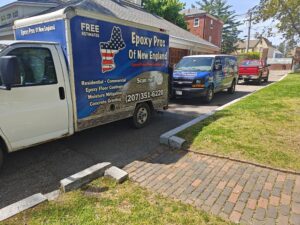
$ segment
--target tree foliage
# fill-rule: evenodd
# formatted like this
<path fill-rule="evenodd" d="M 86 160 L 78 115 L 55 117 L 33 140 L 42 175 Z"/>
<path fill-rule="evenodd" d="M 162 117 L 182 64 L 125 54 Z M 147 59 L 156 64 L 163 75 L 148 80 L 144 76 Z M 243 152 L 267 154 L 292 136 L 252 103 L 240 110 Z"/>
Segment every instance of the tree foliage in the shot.
<path fill-rule="evenodd" d="M 240 40 L 238 37 L 241 32 L 238 28 L 242 23 L 238 21 L 236 13 L 233 9 L 232 11 L 232 6 L 228 4 L 226 0 L 201 0 L 195 3 L 201 8 L 199 9 L 201 9 L 214 16 L 218 18 L 224 22 L 223 30 L 222 35 L 222 53 L 231 53 L 235 51 L 236 50 L 236 46 L 235 44 Z"/>
<path fill-rule="evenodd" d="M 184 10 L 185 4 L 181 2 L 179 1 L 181 0 L 144 0 L 143 3 L 144 7 L 148 12 L 153 13 L 164 18 L 165 19 L 171 22 L 184 29 L 187 29 L 187 25 L 184 19 L 184 17 L 180 12 L 183 8 Z"/>
<path fill-rule="evenodd" d="M 275 22 L 278 29 L 284 36 L 286 40 L 293 43 L 296 42 L 300 42 L 300 0 L 261 0 L 258 6 L 253 8 L 252 11 L 254 14 L 256 22 L 266 21 L 271 19 Z"/>
<path fill-rule="evenodd" d="M 259 60 L 260 58 L 260 52 L 250 52 L 246 53 L 243 53 L 238 56 L 239 63 L 244 60 Z"/>

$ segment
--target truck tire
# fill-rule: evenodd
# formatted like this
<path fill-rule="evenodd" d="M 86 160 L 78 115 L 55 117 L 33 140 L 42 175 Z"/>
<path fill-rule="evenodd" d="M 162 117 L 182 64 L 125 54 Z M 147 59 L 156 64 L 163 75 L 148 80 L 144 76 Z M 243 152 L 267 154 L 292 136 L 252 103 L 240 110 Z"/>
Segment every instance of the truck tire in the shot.
<path fill-rule="evenodd" d="M 146 103 L 141 103 L 137 105 L 133 116 L 133 123 L 134 127 L 138 129 L 141 128 L 145 127 L 150 121 L 151 117 L 151 111 L 149 105 Z"/>
<path fill-rule="evenodd" d="M 261 85 L 262 81 L 262 75 L 261 73 L 257 81 L 258 86 L 259 85 Z"/>
<path fill-rule="evenodd" d="M 231 86 L 232 87 L 228 88 L 228 93 L 230 94 L 234 94 L 236 90 L 236 82 L 235 78 L 232 82 Z"/>
<path fill-rule="evenodd" d="M 4 153 L 1 147 L 0 148 L 0 171 L 3 165 L 4 157 Z"/>
<path fill-rule="evenodd" d="M 269 73 L 265 79 L 264 77 L 264 82 L 266 82 L 266 84 L 269 80 Z"/>
<path fill-rule="evenodd" d="M 213 99 L 214 95 L 214 90 L 213 86 L 210 86 L 205 95 L 204 98 L 203 97 L 205 103 L 211 103 Z"/>

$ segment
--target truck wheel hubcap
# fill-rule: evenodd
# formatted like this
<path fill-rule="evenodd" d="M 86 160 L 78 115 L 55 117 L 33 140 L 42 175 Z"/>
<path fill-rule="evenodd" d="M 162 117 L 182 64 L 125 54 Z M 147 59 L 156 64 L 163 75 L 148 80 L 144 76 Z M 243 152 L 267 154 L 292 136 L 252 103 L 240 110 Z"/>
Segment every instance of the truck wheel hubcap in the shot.
<path fill-rule="evenodd" d="M 142 107 L 142 108 L 139 109 L 137 115 L 137 120 L 139 124 L 143 124 L 147 121 L 148 115 L 147 109 Z"/>

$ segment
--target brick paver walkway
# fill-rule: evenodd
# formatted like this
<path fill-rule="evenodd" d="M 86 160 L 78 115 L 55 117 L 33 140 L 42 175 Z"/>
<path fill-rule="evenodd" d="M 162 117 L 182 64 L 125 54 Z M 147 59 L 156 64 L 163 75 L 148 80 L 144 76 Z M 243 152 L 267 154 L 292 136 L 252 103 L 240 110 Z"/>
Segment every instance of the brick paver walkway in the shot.
<path fill-rule="evenodd" d="M 300 176 L 276 171 L 255 166 L 219 158 L 184 152 L 174 152 L 164 149 L 148 158 L 143 161 L 136 161 L 128 165 L 124 168 L 129 174 L 130 178 L 144 187 L 164 195 L 193 205 L 213 214 L 217 215 L 234 222 L 239 222 L 243 224 L 300 224 Z"/>

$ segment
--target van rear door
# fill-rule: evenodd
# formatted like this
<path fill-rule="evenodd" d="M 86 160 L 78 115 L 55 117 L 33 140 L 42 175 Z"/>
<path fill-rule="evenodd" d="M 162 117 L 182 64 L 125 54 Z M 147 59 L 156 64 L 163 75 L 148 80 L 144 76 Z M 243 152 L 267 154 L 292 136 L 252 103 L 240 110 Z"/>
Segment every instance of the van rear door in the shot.
<path fill-rule="evenodd" d="M 7 51 L 6 55 L 12 55 L 17 57 L 20 69 L 20 83 L 13 85 L 10 91 L 4 90 L 0 90 L 1 101 L 0 104 L 0 126 L 10 143 L 13 151 L 32 145 L 60 137 L 69 133 L 68 129 L 69 125 L 68 107 L 65 90 L 65 86 L 62 67 L 59 59 L 59 55 L 54 45 L 38 44 L 18 44 L 10 47 Z"/>

